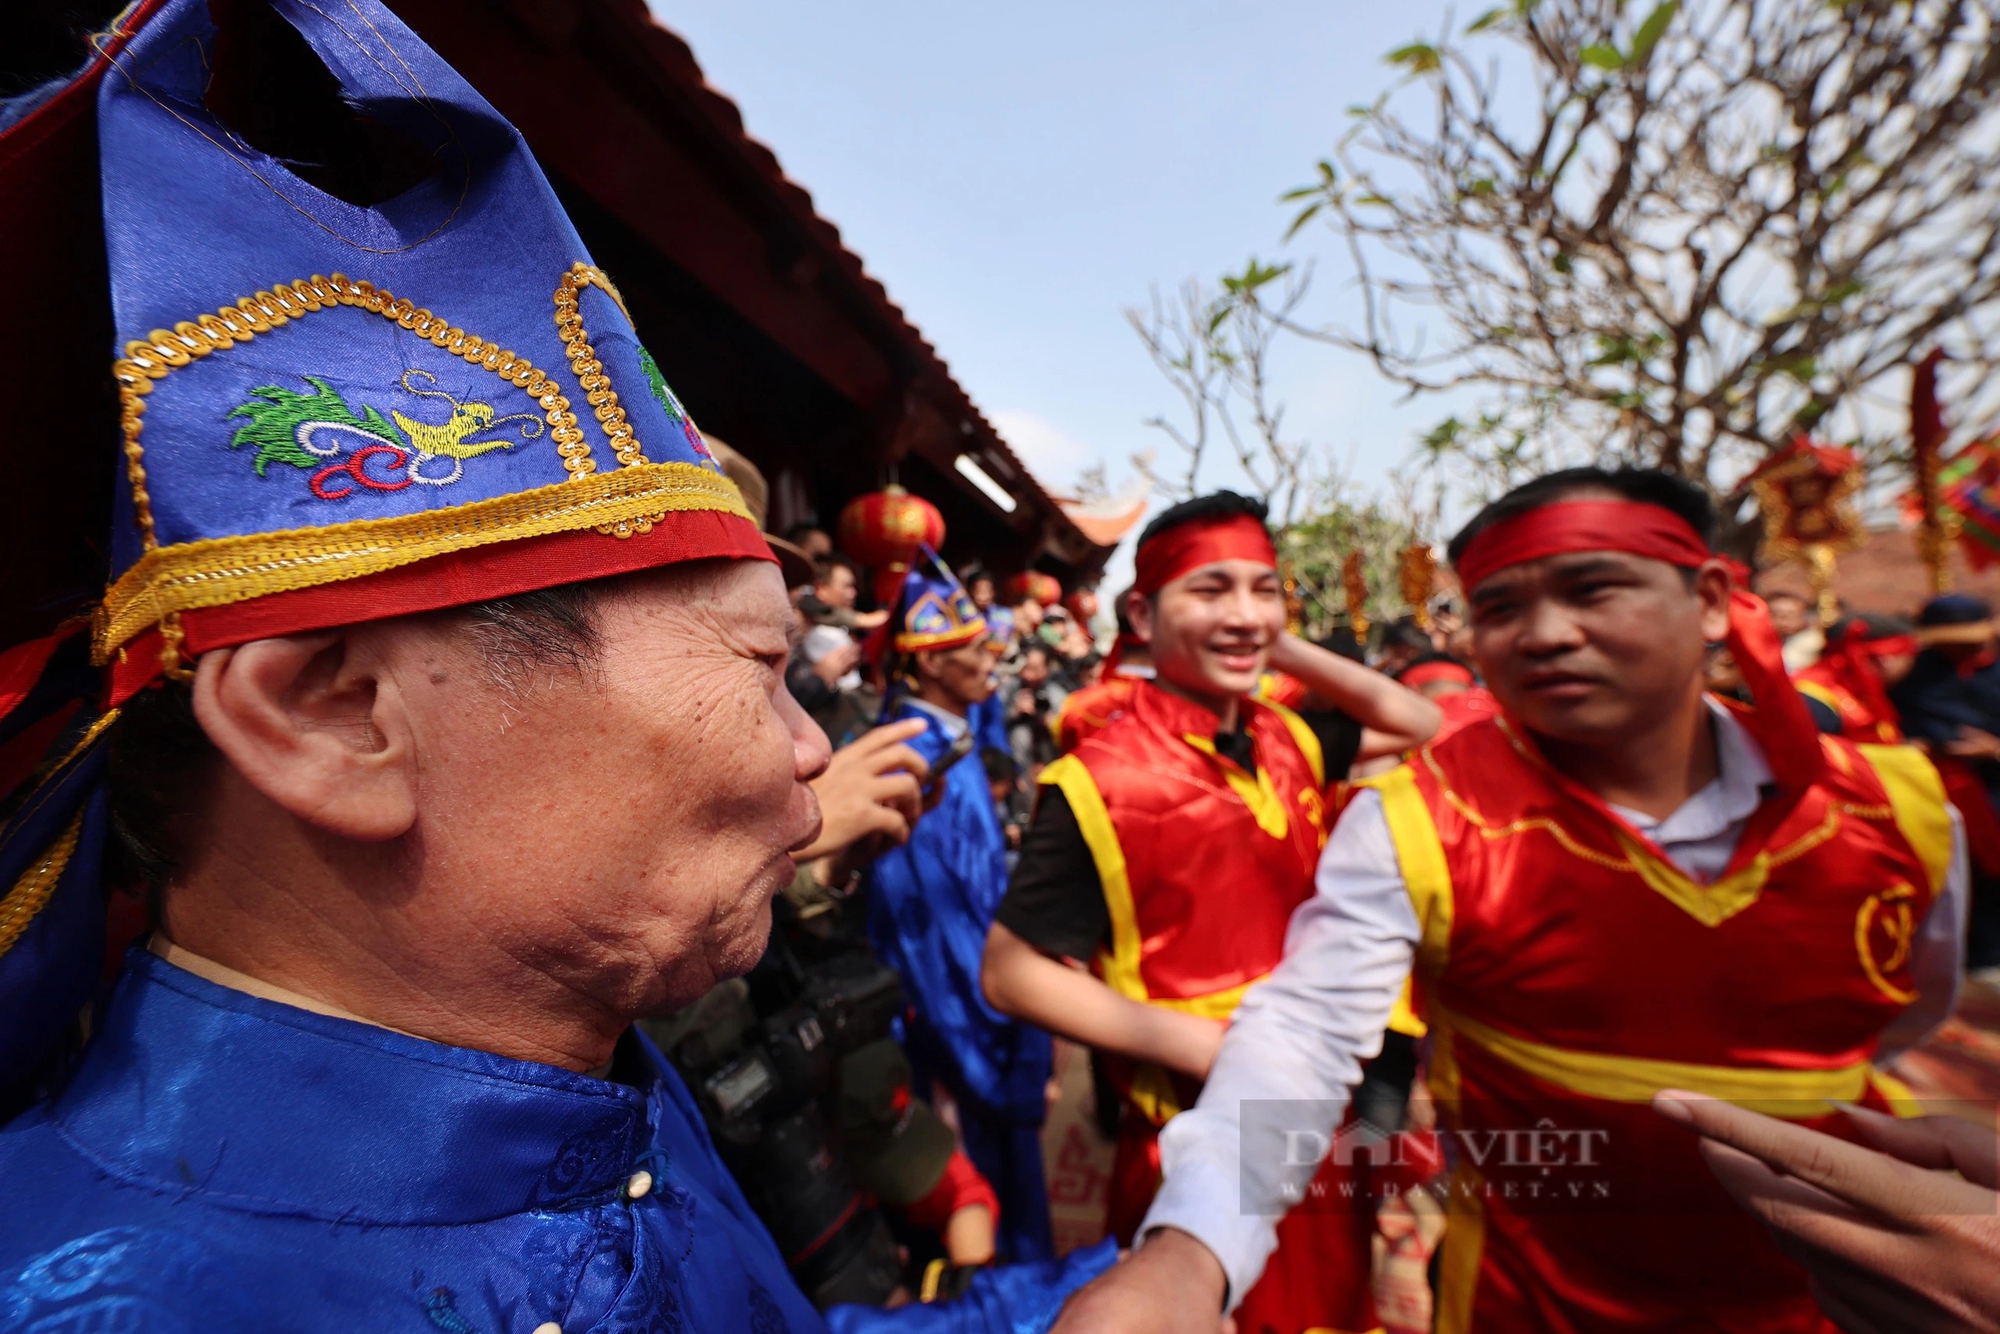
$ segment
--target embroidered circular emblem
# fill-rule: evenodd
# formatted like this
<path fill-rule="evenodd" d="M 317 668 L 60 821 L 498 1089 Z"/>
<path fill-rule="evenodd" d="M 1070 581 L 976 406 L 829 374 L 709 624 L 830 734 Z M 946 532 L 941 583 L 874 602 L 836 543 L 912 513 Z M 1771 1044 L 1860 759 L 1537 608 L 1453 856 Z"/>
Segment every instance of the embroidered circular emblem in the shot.
<path fill-rule="evenodd" d="M 1855 925 L 1855 943 L 1863 970 L 1873 985 L 1885 995 L 1901 1004 L 1914 1003 L 1917 993 L 1897 985 L 1889 978 L 1907 965 L 1912 951 L 1916 922 L 1913 904 L 1917 894 L 1909 884 L 1900 882 L 1871 896 L 1858 909 Z"/>

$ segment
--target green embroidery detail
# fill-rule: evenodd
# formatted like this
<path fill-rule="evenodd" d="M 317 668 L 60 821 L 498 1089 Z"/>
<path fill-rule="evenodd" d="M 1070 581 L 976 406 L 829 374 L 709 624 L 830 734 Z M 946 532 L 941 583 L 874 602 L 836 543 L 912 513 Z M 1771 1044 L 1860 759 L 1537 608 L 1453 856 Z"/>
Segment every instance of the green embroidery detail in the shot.
<path fill-rule="evenodd" d="M 637 357 L 652 394 L 676 424 L 683 424 L 687 415 L 671 390 L 657 364 L 648 350 L 641 345 Z"/>
<path fill-rule="evenodd" d="M 394 447 L 405 447 L 406 441 L 375 407 L 364 405 L 365 415 L 357 417 L 337 392 L 321 378 L 305 375 L 300 378 L 314 386 L 316 393 L 302 394 L 273 385 L 257 387 L 250 391 L 254 397 L 232 410 L 227 417 L 249 417 L 249 423 L 239 428 L 230 441 L 231 449 L 256 444 L 255 470 L 261 478 L 272 461 L 280 461 L 305 470 L 324 466 L 328 456 L 306 449 L 299 439 L 300 427 L 318 423 L 367 433 Z"/>

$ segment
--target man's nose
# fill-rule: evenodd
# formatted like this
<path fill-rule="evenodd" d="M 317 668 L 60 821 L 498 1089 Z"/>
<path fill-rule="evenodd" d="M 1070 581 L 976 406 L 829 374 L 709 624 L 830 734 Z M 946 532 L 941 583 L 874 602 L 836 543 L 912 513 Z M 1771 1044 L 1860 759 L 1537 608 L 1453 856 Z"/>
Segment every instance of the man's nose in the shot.
<path fill-rule="evenodd" d="M 1247 627 L 1258 624 L 1261 619 L 1259 601 L 1254 590 L 1246 586 L 1237 586 L 1223 597 L 1221 608 L 1224 625 L 1231 628 Z"/>
<path fill-rule="evenodd" d="M 1518 650 L 1530 656 L 1548 656 L 1573 650 L 1583 645 L 1584 637 L 1578 622 L 1556 598 L 1537 598 L 1530 603 L 1522 620 L 1520 633 L 1516 641 Z"/>

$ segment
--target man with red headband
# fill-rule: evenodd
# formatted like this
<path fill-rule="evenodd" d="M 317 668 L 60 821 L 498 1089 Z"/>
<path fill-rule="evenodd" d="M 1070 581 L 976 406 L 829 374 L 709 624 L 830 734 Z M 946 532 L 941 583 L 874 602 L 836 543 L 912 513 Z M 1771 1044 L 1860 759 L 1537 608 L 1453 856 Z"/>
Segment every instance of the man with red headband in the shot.
<path fill-rule="evenodd" d="M 1816 663 L 1795 673 L 1793 679 L 1820 729 L 1857 742 L 1893 744 L 1904 740 L 1897 712 L 1887 692 L 1909 675 L 1919 650 L 1914 626 L 1899 617 L 1863 614 L 1846 617 L 1826 632 L 1824 650 Z"/>
<path fill-rule="evenodd" d="M 1149 524 L 1137 547 L 1135 587 L 1125 602 L 1135 638 L 1149 646 L 1156 677 L 1135 681 L 1124 711 L 1043 772 L 1037 813 L 987 945 L 983 983 L 993 1005 L 1101 1052 L 1125 1103 L 1112 1189 L 1112 1230 L 1129 1238 L 1158 1184 L 1158 1129 L 1192 1102 L 1242 992 L 1279 962 L 1289 915 L 1309 894 L 1328 819 L 1328 793 L 1358 756 L 1393 754 L 1423 741 L 1438 724 L 1435 707 L 1371 670 L 1286 635 L 1283 591 L 1262 504 L 1227 492 L 1175 506 Z M 1284 1270 L 1275 1269 L 1243 1315 L 1242 1328 L 1293 1334 L 1311 1327 L 1365 1329 L 1365 1235 L 1352 1216 L 1288 1223 Z M 1250 697 L 1267 668 L 1294 675 L 1341 710 L 1306 717 Z"/>
<path fill-rule="evenodd" d="M 1411 970 L 1430 1031 L 1428 1072 L 1450 1161 L 1437 1323 L 1439 1331 L 1830 1330 L 1800 1269 L 1721 1193 L 1687 1134 L 1652 1116 L 1647 1100 L 1664 1086 L 1712 1094 L 1812 1127 L 1836 1123 L 1835 1103 L 1890 1105 L 1895 1085 L 1871 1063 L 1941 1020 L 1953 1000 L 1965 853 L 1935 772 L 1915 749 L 1823 740 L 1785 674 L 1769 619 L 1708 548 L 1713 509 L 1698 488 L 1661 472 L 1578 469 L 1535 480 L 1484 509 L 1449 548 L 1468 597 L 1477 661 L 1502 713 L 1424 746 L 1409 763 L 1366 784 L 1346 810 L 1320 862 L 1317 894 L 1291 921 L 1286 961 L 1240 1005 L 1198 1105 L 1163 1132 L 1164 1183 L 1134 1259 L 1073 1301 L 1059 1331 L 1214 1330 L 1216 1310 L 1253 1285 L 1274 1243 L 1276 1217 L 1327 1148 L 1343 1150 L 1333 1128 Z M 1704 697 L 1703 654 L 1712 641 L 1727 641 L 1756 702 L 1737 710 Z"/>

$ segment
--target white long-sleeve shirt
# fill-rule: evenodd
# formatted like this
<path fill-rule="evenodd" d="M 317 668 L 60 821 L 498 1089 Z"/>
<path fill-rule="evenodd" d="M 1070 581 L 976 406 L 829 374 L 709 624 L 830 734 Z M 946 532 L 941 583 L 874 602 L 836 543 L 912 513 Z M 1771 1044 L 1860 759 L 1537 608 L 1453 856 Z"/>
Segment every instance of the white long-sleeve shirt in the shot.
<path fill-rule="evenodd" d="M 1196 1107 L 1170 1120 L 1160 1136 L 1164 1180 L 1141 1231 L 1171 1226 L 1197 1237 L 1219 1258 L 1228 1276 L 1231 1308 L 1252 1287 L 1273 1247 L 1286 1184 L 1297 1182 L 1298 1132 L 1311 1124 L 1307 1140 L 1319 1145 L 1339 1122 L 1363 1061 L 1377 1055 L 1390 1011 L 1411 968 L 1419 930 L 1377 791 L 1363 790 L 1351 802 L 1324 848 L 1317 870 L 1315 896 L 1297 909 L 1288 927 L 1284 962 L 1240 1004 Z M 1723 871 L 1772 774 L 1761 750 L 1733 714 L 1714 708 L 1719 775 L 1663 820 L 1614 806 L 1687 874 L 1708 881 Z M 1912 970 L 1919 997 L 1882 1035 L 1885 1054 L 1915 1044 L 1949 1016 L 1956 997 L 1967 897 L 1967 858 L 1956 811 L 1947 885 L 1934 903 L 1913 946 Z M 1281 1116 L 1244 1115 L 1244 1103 L 1286 1102 Z"/>

